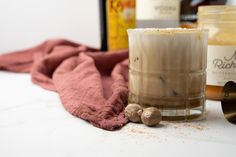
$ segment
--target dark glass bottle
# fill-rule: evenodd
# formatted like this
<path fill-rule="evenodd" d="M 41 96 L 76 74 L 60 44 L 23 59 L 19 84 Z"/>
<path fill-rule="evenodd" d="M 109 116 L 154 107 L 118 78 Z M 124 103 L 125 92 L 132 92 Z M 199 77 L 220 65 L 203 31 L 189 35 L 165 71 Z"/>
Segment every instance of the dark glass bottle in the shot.
<path fill-rule="evenodd" d="M 101 45 L 101 49 L 102 51 L 106 51 L 107 49 L 107 21 L 106 17 L 107 19 L 106 14 L 106 0 L 99 0 L 99 9 L 100 13 L 99 11 L 100 19 L 100 29 Z"/>

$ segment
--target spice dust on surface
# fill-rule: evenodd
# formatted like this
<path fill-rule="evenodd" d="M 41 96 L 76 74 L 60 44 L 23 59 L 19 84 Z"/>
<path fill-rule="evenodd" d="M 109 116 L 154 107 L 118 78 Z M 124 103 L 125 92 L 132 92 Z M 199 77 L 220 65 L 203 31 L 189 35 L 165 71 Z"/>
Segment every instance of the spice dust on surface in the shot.
<path fill-rule="evenodd" d="M 154 127 L 148 127 L 142 124 L 136 123 L 130 123 L 126 125 L 123 129 L 124 132 L 129 136 L 131 136 L 137 138 L 152 138 L 161 140 L 166 141 L 168 140 L 168 137 L 172 136 L 176 137 L 185 138 L 190 137 L 192 133 L 201 133 L 209 129 L 206 123 L 204 122 L 187 122 L 183 123 L 175 122 L 177 123 L 171 122 L 164 122 L 164 121 L 160 124 Z"/>

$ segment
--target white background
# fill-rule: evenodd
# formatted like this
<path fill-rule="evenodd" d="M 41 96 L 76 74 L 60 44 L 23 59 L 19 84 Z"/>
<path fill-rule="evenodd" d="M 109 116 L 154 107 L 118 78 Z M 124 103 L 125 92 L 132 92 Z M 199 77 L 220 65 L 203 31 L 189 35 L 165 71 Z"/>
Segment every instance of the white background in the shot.
<path fill-rule="evenodd" d="M 0 0 L 0 54 L 12 51 L 31 47 L 40 43 L 47 39 L 52 38 L 65 38 L 99 48 L 100 44 L 100 39 L 98 5 L 98 0 Z M 236 0 L 228 0 L 228 4 L 236 4 Z"/>
<path fill-rule="evenodd" d="M 49 38 L 65 38 L 89 45 L 99 47 L 100 43 L 99 34 L 99 11 L 98 0 L 0 0 L 0 54 L 20 49 L 31 47 L 40 43 Z"/>

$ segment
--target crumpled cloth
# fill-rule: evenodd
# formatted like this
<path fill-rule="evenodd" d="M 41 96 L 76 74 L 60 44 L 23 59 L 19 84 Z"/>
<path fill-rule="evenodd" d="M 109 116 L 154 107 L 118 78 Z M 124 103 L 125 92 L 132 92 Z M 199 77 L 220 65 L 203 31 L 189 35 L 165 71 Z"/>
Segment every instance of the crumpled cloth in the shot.
<path fill-rule="evenodd" d="M 114 53 L 105 53 L 93 48 L 80 44 L 65 40 L 50 40 L 27 50 L 19 51 L 1 55 L 0 58 L 0 70 L 23 73 L 31 73 L 32 82 L 48 90 L 57 92 L 65 109 L 70 113 L 75 116 L 85 120 L 97 127 L 108 130 L 113 130 L 121 127 L 127 123 L 127 120 L 124 115 L 124 108 L 127 102 L 128 92 L 128 51 L 126 50 Z"/>

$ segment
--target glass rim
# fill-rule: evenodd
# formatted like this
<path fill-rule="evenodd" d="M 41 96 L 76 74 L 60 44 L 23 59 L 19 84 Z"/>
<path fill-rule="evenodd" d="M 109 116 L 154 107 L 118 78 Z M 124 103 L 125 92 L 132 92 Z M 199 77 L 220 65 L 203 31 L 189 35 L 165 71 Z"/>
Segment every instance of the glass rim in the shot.
<path fill-rule="evenodd" d="M 146 34 L 185 34 L 189 33 L 191 34 L 200 33 L 204 33 L 209 32 L 209 30 L 204 28 L 134 28 L 132 29 L 127 29 L 128 34 L 129 33 Z"/>

